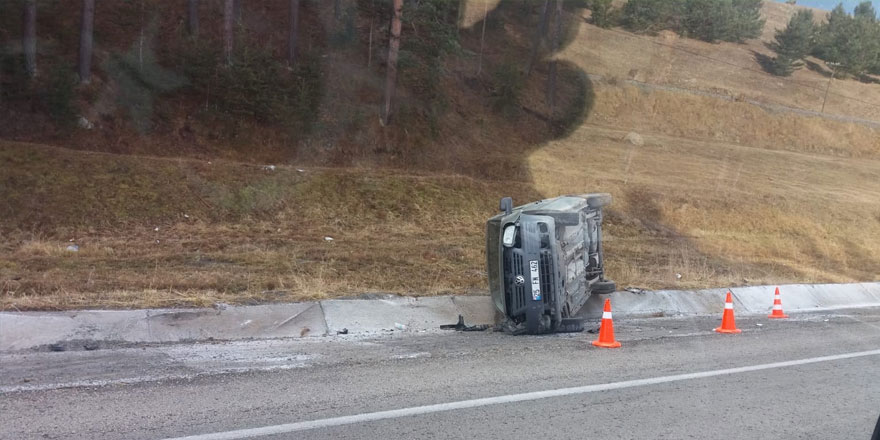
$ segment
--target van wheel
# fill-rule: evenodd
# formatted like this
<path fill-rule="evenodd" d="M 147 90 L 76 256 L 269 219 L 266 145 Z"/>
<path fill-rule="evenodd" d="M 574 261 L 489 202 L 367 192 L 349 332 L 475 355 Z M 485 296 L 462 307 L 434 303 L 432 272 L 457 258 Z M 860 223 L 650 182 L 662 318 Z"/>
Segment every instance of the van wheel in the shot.
<path fill-rule="evenodd" d="M 600 294 L 610 294 L 616 291 L 616 282 L 608 280 L 603 280 L 595 283 L 591 285 L 591 293 Z"/>

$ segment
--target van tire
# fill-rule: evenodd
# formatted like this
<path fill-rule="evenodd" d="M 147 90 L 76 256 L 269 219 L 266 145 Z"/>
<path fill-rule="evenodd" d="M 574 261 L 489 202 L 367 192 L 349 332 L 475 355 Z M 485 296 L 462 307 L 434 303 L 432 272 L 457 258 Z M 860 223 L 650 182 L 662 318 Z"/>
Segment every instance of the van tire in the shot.
<path fill-rule="evenodd" d="M 591 293 L 598 294 L 610 294 L 616 292 L 616 284 L 614 281 L 606 280 L 602 280 L 596 282 L 591 285 Z"/>

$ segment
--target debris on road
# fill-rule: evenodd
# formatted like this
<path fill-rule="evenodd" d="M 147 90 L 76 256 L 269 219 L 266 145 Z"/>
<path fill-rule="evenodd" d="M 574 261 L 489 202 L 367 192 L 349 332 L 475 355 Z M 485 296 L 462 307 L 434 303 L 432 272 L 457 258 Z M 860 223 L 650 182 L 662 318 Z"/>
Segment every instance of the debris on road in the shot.
<path fill-rule="evenodd" d="M 401 330 L 406 330 L 406 326 L 403 324 L 399 323 L 395 323 L 394 326 L 396 329 Z"/>
<path fill-rule="evenodd" d="M 583 320 L 576 318 L 563 318 L 559 326 L 556 331 L 558 333 L 579 333 L 583 332 L 585 328 Z"/>
<path fill-rule="evenodd" d="M 490 326 L 485 324 L 469 326 L 465 324 L 463 316 L 459 315 L 457 324 L 445 324 L 440 326 L 440 329 L 445 330 L 452 330 L 469 332 L 472 331 L 482 331 L 487 330 Z"/>
<path fill-rule="evenodd" d="M 346 335 L 350 332 L 349 331 L 347 328 L 343 328 L 343 329 L 336 332 L 338 336 L 339 335 Z"/>

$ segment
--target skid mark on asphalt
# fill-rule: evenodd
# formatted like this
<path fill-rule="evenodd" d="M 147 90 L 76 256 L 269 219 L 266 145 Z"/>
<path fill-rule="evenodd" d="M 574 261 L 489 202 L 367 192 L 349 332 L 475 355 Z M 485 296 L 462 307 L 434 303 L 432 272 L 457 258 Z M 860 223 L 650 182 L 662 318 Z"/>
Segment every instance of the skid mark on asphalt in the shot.
<path fill-rule="evenodd" d="M 870 327 L 880 330 L 880 325 L 875 324 L 871 322 L 867 322 L 854 316 L 848 315 L 845 317 L 848 318 L 852 320 Z"/>
<path fill-rule="evenodd" d="M 306 367 L 306 363 L 294 363 L 296 364 L 279 365 L 264 367 L 238 367 L 226 368 L 210 371 L 206 371 L 189 374 L 151 375 L 117 379 L 70 381 L 72 382 L 26 385 L 0 386 L 0 395 L 12 393 L 43 391 L 74 388 L 93 388 L 120 385 L 132 385 L 165 381 L 189 381 L 201 378 L 226 374 L 282 371 Z"/>

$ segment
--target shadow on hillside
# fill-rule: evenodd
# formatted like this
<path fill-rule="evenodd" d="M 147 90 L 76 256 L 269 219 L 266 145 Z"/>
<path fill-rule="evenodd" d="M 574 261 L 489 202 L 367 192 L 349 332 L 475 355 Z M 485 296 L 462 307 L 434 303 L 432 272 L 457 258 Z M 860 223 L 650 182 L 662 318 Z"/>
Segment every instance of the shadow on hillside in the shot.
<path fill-rule="evenodd" d="M 806 60 L 805 63 L 806 68 L 827 78 L 829 78 L 832 76 L 833 72 L 818 63 L 814 62 L 815 61 Z"/>
<path fill-rule="evenodd" d="M 805 64 L 806 68 L 821 75 L 826 78 L 831 78 L 833 75 L 835 79 L 844 79 L 848 75 L 839 71 L 835 72 L 820 64 L 809 60 L 805 60 Z M 880 78 L 874 75 L 866 74 L 862 74 L 860 75 L 854 75 L 855 79 L 863 83 L 872 84 L 880 84 Z"/>
<path fill-rule="evenodd" d="M 733 287 L 747 285 L 756 280 L 763 282 L 779 282 L 788 280 L 807 279 L 806 273 L 784 261 L 748 260 L 730 258 L 722 254 L 705 250 L 714 246 L 711 237 L 688 235 L 671 225 L 672 221 L 663 214 L 669 210 L 670 197 L 652 187 L 641 185 L 632 185 L 613 195 L 627 200 L 632 208 L 624 213 L 613 206 L 607 212 L 606 221 L 612 237 L 605 248 L 612 265 L 619 264 L 624 271 L 634 275 L 632 282 L 645 283 L 636 287 L 661 288 L 692 288 L 699 286 Z M 805 243 L 813 244 L 810 237 L 803 237 Z"/>
<path fill-rule="evenodd" d="M 766 73 L 773 74 L 773 66 L 774 58 L 767 55 L 753 50 L 752 49 L 751 51 L 756 61 Z"/>
<path fill-rule="evenodd" d="M 96 55 L 91 84 L 79 86 L 68 81 L 73 67 L 59 63 L 77 50 L 69 44 L 78 26 L 62 6 L 50 4 L 41 10 L 41 20 L 55 25 L 41 28 L 41 69 L 45 72 L 61 69 L 61 90 L 51 96 L 37 93 L 20 101 L 0 100 L 0 113 L 6 122 L 0 129 L 0 137 L 86 150 L 176 157 L 221 158 L 262 163 L 296 163 L 329 166 L 391 167 L 464 175 L 493 180 L 532 181 L 525 164 L 529 155 L 549 141 L 567 136 L 587 118 L 595 99 L 589 77 L 573 63 L 552 60 L 573 42 L 581 25 L 581 10 L 565 5 L 558 48 L 551 48 L 556 31 L 552 6 L 536 56 L 532 58 L 535 38 L 541 28 L 541 2 L 503 0 L 469 29 L 458 29 L 455 17 L 465 2 L 407 3 L 402 37 L 395 113 L 388 127 L 378 122 L 384 92 L 390 11 L 387 2 L 350 1 L 340 17 L 334 18 L 331 2 L 303 2 L 300 13 L 300 61 L 303 77 L 282 72 L 286 50 L 287 2 L 245 2 L 234 47 L 254 59 L 236 64 L 248 75 L 228 75 L 214 64 L 222 46 L 221 3 L 200 2 L 200 35 L 192 39 L 182 26 L 187 14 L 183 2 L 160 0 L 145 8 L 125 2 L 110 3 L 96 14 Z M 146 43 L 155 43 L 155 64 L 190 80 L 170 94 L 142 86 L 141 77 L 112 72 L 107 61 L 132 54 Z M 81 115 L 95 127 L 85 131 L 68 122 L 77 120 L 65 114 L 66 125 L 55 120 L 51 103 L 63 98 L 72 115 Z M 279 85 L 295 90 L 320 90 L 278 98 L 276 78 L 285 78 Z M 0 16 L 0 21 L 12 30 L 0 36 L 19 35 L 20 20 Z M 137 31 L 155 17 L 156 42 Z M 36 89 L 56 90 L 46 74 L 40 77 Z M 551 100 L 550 77 L 555 68 L 557 75 L 555 100 Z M 316 105 L 300 97 L 318 96 Z"/>
<path fill-rule="evenodd" d="M 876 76 L 868 74 L 863 74 L 858 76 L 859 81 L 870 84 L 880 84 L 880 79 Z"/>
<path fill-rule="evenodd" d="M 495 9 L 489 11 L 485 20 L 478 21 L 462 33 L 462 46 L 478 55 L 481 47 L 481 32 L 485 26 L 486 34 L 482 45 L 484 66 L 480 75 L 473 71 L 461 73 L 468 88 L 476 94 L 486 97 L 482 102 L 483 107 L 478 113 L 488 115 L 485 120 L 496 123 L 491 142 L 471 151 L 469 155 L 473 166 L 464 168 L 456 166 L 457 170 L 475 177 L 496 180 L 515 180 L 533 183 L 533 178 L 528 168 L 528 157 L 551 141 L 567 137 L 585 121 L 593 108 L 595 97 L 592 83 L 586 73 L 573 63 L 553 59 L 575 41 L 582 23 L 579 12 L 566 8 L 563 16 L 558 50 L 552 50 L 555 25 L 553 10 L 549 10 L 545 34 L 541 39 L 536 53 L 534 43 L 541 28 L 541 2 L 525 2 L 514 0 L 501 0 Z M 508 90 L 512 81 L 516 96 L 513 108 L 502 110 L 496 105 Z M 556 72 L 555 97 L 551 91 L 554 68 Z M 515 78 L 509 78 L 511 69 Z"/>

